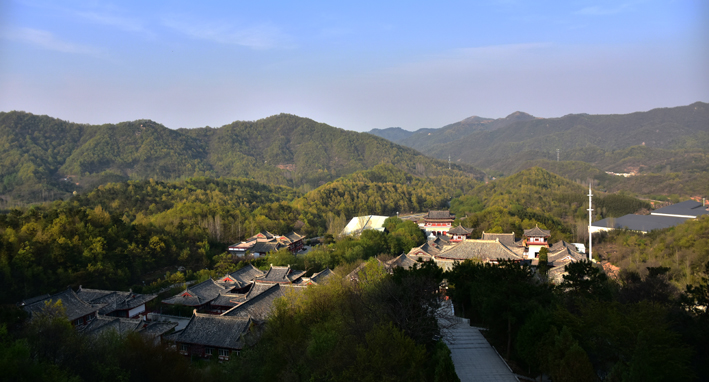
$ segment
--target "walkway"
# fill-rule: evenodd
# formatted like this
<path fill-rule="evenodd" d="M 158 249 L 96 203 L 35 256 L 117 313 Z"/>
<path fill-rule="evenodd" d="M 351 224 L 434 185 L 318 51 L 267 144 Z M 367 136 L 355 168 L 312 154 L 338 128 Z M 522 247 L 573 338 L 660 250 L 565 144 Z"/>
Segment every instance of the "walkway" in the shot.
<path fill-rule="evenodd" d="M 462 382 L 475 381 L 502 381 L 519 382 L 519 380 L 492 346 L 486 340 L 477 328 L 469 326 L 469 320 L 456 317 L 438 318 L 442 330 L 444 341 L 451 351 L 451 356 L 458 376 Z"/>

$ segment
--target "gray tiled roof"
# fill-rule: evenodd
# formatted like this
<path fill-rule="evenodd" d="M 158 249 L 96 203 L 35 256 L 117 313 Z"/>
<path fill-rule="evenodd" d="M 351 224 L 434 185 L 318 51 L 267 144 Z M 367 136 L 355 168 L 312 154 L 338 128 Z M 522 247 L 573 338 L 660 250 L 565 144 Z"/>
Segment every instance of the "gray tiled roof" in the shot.
<path fill-rule="evenodd" d="M 23 300 L 21 303 L 21 306 L 23 306 L 31 304 L 38 301 L 44 300 L 50 297 L 50 294 L 45 294 L 43 295 L 37 296 Z"/>
<path fill-rule="evenodd" d="M 326 268 L 326 269 L 318 273 L 313 274 L 310 278 L 311 281 L 317 283 L 321 283 L 323 282 L 334 274 L 334 272 L 328 268 Z"/>
<path fill-rule="evenodd" d="M 231 317 L 216 315 L 195 313 L 189 322 L 183 330 L 173 338 L 177 342 L 182 343 L 202 345 L 207 347 L 233 349 L 238 350 L 243 347 L 242 335 L 248 330 L 251 320 L 247 318 L 235 317 Z"/>
<path fill-rule="evenodd" d="M 636 231 L 648 232 L 657 229 L 663 229 L 675 226 L 683 223 L 688 219 L 677 217 L 651 215 L 634 215 L 630 214 L 617 218 L 607 218 L 592 223 L 593 226 L 598 227 L 603 227 L 619 229 L 625 228 Z M 610 227 L 612 221 L 614 227 Z"/>
<path fill-rule="evenodd" d="M 258 242 L 253 245 L 249 250 L 253 253 L 258 253 L 263 254 L 276 251 L 279 249 L 280 245 L 279 243 L 274 241 L 275 242 Z"/>
<path fill-rule="evenodd" d="M 437 258 L 456 260 L 463 260 L 477 258 L 483 260 L 492 261 L 500 259 L 509 260 L 521 260 L 520 256 L 498 241 L 478 240 L 467 240 L 442 252 L 435 256 Z"/>
<path fill-rule="evenodd" d="M 98 315 L 95 319 L 90 322 L 83 330 L 84 333 L 95 335 L 104 334 L 112 330 L 120 336 L 124 336 L 129 333 L 136 331 L 143 327 L 145 324 L 141 319 L 135 319 L 123 318 Z"/>
<path fill-rule="evenodd" d="M 220 278 L 220 282 L 224 282 L 228 284 L 233 283 L 236 288 L 242 288 L 253 282 L 255 278 L 264 276 L 265 272 L 262 271 L 255 267 L 251 264 L 247 264 L 242 268 L 232 273 Z"/>
<path fill-rule="evenodd" d="M 74 291 L 71 288 L 48 297 L 48 298 L 37 300 L 24 306 L 23 309 L 29 313 L 32 314 L 40 313 L 45 307 L 45 302 L 48 302 L 52 304 L 60 299 L 66 312 L 68 319 L 72 321 L 98 311 L 106 305 L 104 304 L 94 304 L 86 302 L 78 297 Z"/>
<path fill-rule="evenodd" d="M 448 231 L 449 234 L 464 235 L 468 235 L 472 233 L 472 229 L 467 229 L 459 225 L 459 226 L 454 227 Z"/>
<path fill-rule="evenodd" d="M 231 288 L 220 285 L 212 279 L 209 279 L 201 283 L 188 287 L 185 291 L 161 302 L 168 304 L 192 306 L 201 306 L 215 299 L 222 293 L 229 292 Z"/>
<path fill-rule="evenodd" d="M 403 254 L 387 262 L 387 264 L 391 267 L 400 267 L 406 269 L 413 267 L 413 265 L 417 263 L 417 260 L 405 254 Z"/>
<path fill-rule="evenodd" d="M 429 255 L 435 255 L 441 252 L 440 249 L 433 244 L 433 242 L 428 242 L 421 245 L 422 246 L 412 248 L 409 252 L 409 254 L 414 255 L 416 255 L 422 252 Z"/>
<path fill-rule="evenodd" d="M 282 236 L 286 238 L 291 242 L 295 242 L 303 239 L 303 236 L 300 235 L 294 232 L 291 232 Z"/>
<path fill-rule="evenodd" d="M 237 306 L 222 314 L 222 316 L 233 317 L 249 317 L 255 320 L 262 321 L 266 320 L 272 312 L 274 301 L 282 296 L 288 299 L 293 299 L 298 297 L 308 286 L 288 284 L 272 284 L 270 288 L 255 296 L 250 298 L 245 302 Z"/>
<path fill-rule="evenodd" d="M 536 227 L 528 230 L 524 230 L 524 236 L 528 237 L 537 236 L 541 236 L 545 237 L 550 236 L 550 230 L 543 230 L 538 227 L 538 226 L 534 226 Z"/>
<path fill-rule="evenodd" d="M 691 200 L 686 201 L 682 202 L 658 209 L 651 212 L 652 215 L 659 214 L 676 215 L 680 215 L 696 217 L 703 215 L 709 215 L 709 211 L 706 206 L 702 206 L 702 203 Z"/>
<path fill-rule="evenodd" d="M 159 322 L 155 320 L 154 322 L 150 322 L 145 326 L 137 331 L 142 335 L 153 338 L 159 336 L 161 336 L 168 332 L 174 328 L 179 324 L 175 322 L 163 321 Z"/>
<path fill-rule="evenodd" d="M 76 293 L 78 297 L 87 302 L 101 304 L 106 304 L 106 306 L 100 309 L 99 314 L 105 315 L 118 310 L 129 310 L 144 304 L 158 297 L 154 294 L 145 295 L 131 292 L 115 291 L 92 289 L 84 288 L 80 287 Z"/>
<path fill-rule="evenodd" d="M 454 219 L 456 215 L 450 214 L 450 210 L 445 210 L 443 211 L 429 211 L 427 216 L 425 216 L 425 219 Z"/>
<path fill-rule="evenodd" d="M 450 237 L 443 235 L 444 236 L 439 236 L 435 238 L 432 242 L 438 246 L 442 246 L 450 244 Z"/>
<path fill-rule="evenodd" d="M 272 283 L 263 283 L 256 281 L 252 286 L 250 290 L 246 293 L 246 297 L 245 295 L 246 300 L 250 299 L 262 293 L 277 284 Z"/>
<path fill-rule="evenodd" d="M 215 306 L 232 307 L 237 305 L 246 301 L 246 294 L 239 294 L 225 293 L 227 294 L 222 294 L 218 296 L 218 297 L 211 301 L 211 306 Z"/>
<path fill-rule="evenodd" d="M 498 240 L 505 245 L 509 247 L 517 246 L 521 246 L 521 241 L 516 240 L 514 233 L 489 233 L 483 232 L 481 240 Z"/>
<path fill-rule="evenodd" d="M 298 278 L 302 277 L 305 273 L 305 271 L 295 270 L 291 269 L 290 266 L 282 267 L 284 266 L 272 266 L 269 270 L 264 276 L 256 278 L 259 282 L 282 283 L 287 283 L 296 282 Z"/>

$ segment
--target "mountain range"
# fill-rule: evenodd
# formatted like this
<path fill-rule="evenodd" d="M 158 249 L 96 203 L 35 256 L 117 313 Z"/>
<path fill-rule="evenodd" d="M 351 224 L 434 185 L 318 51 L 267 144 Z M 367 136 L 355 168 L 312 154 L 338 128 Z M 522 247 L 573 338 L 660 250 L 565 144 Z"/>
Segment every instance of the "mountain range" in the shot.
<path fill-rule="evenodd" d="M 409 173 L 419 176 L 448 174 L 470 176 L 481 180 L 485 174 L 469 165 L 459 164 L 449 171 L 447 163 L 427 157 L 414 150 L 368 134 L 348 131 L 289 114 L 281 114 L 255 121 L 239 121 L 217 128 L 210 127 L 172 130 L 151 120 L 146 120 L 100 125 L 75 124 L 46 116 L 14 111 L 0 113 L 0 194 L 6 201 L 10 199 L 29 201 L 50 200 L 72 192 L 108 182 L 135 179 L 175 180 L 199 176 L 255 179 L 266 184 L 283 185 L 307 191 L 340 177 L 384 163 L 393 165 Z"/>
<path fill-rule="evenodd" d="M 416 149 L 429 156 L 445 160 L 449 157 L 455 163 L 467 163 L 486 170 L 491 174 L 510 175 L 524 168 L 539 166 L 568 178 L 585 180 L 592 178 L 615 190 L 625 189 L 640 193 L 672 193 L 679 185 L 681 194 L 709 193 L 709 185 L 702 185 L 702 180 L 709 180 L 709 103 L 697 102 L 687 106 L 654 109 L 649 111 L 618 115 L 572 114 L 557 118 L 539 118 L 520 112 L 498 119 L 474 117 L 436 129 L 421 129 L 415 132 L 408 132 L 399 128 L 372 130 L 371 134 L 388 137 L 394 142 Z M 620 178 L 605 174 L 607 171 L 619 173 L 654 174 L 653 180 Z M 694 180 L 696 185 L 686 188 L 681 186 Z M 561 163 L 556 162 L 558 149 Z M 677 177 L 684 177 L 679 183 Z"/>

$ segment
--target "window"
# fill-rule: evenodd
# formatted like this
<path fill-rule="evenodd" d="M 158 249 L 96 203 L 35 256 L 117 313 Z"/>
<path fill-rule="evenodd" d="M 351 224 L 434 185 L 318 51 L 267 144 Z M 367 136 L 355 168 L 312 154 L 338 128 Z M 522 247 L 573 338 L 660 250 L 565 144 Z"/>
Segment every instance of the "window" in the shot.
<path fill-rule="evenodd" d="M 222 357 L 228 357 L 229 355 L 229 350 L 227 349 L 219 349 L 219 356 Z"/>
<path fill-rule="evenodd" d="M 211 356 L 212 354 L 213 356 L 214 350 L 214 349 L 209 347 L 205 349 L 205 355 Z"/>
<path fill-rule="evenodd" d="M 189 350 L 189 345 L 185 344 L 180 344 L 180 353 L 185 354 L 187 354 Z"/>

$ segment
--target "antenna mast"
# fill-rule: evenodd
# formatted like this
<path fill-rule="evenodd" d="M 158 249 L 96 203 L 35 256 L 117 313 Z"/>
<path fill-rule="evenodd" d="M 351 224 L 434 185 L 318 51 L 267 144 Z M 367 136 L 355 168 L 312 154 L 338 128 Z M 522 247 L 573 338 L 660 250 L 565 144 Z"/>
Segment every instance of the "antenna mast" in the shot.
<path fill-rule="evenodd" d="M 560 150 L 558 149 L 556 149 L 557 157 L 557 163 L 559 160 L 559 156 Z"/>
<path fill-rule="evenodd" d="M 451 157 L 449 154 L 448 162 L 449 166 L 449 171 L 451 168 Z"/>
<path fill-rule="evenodd" d="M 589 261 L 592 261 L 592 210 L 593 212 L 592 203 L 592 196 L 591 183 L 589 183 L 589 191 L 588 195 L 589 199 L 589 206 L 588 210 L 589 214 L 589 223 L 588 227 L 589 239 L 589 252 L 588 250 L 589 257 Z"/>

